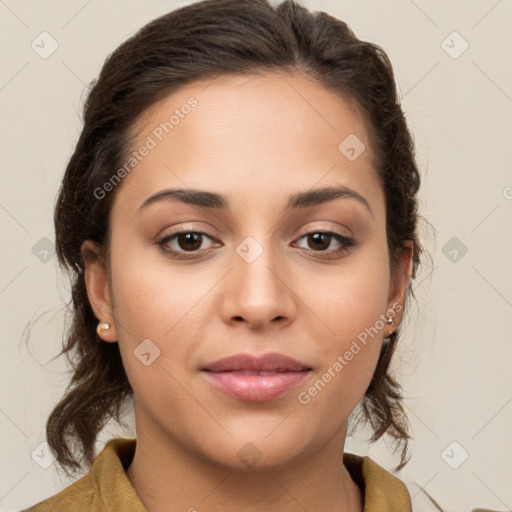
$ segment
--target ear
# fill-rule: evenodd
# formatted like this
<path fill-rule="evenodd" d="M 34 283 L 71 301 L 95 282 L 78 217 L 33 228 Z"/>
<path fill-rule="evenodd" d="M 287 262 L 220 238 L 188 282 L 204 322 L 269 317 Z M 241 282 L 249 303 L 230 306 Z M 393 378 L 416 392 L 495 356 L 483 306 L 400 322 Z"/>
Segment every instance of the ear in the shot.
<path fill-rule="evenodd" d="M 392 276 L 388 301 L 388 310 L 395 311 L 394 321 L 394 325 L 398 326 L 402 320 L 404 309 L 404 305 L 411 277 L 413 260 L 414 245 L 412 240 L 408 240 L 404 242 L 402 247 L 396 256 L 398 267 Z"/>
<path fill-rule="evenodd" d="M 86 289 L 90 304 L 99 323 L 108 323 L 111 328 L 99 330 L 98 336 L 105 341 L 110 342 L 117 342 L 117 337 L 112 310 L 112 306 L 109 287 L 109 276 L 108 269 L 103 257 L 100 246 L 91 240 L 85 240 L 81 247 L 81 253 L 85 265 L 84 278 Z"/>

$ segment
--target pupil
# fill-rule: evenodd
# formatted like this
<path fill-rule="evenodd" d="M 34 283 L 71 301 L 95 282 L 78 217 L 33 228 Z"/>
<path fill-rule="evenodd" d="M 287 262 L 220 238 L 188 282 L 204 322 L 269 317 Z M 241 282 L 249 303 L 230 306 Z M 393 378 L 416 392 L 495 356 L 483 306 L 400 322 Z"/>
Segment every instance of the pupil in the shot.
<path fill-rule="evenodd" d="M 313 244 L 320 244 L 320 248 L 322 249 L 326 249 L 329 245 L 330 241 L 330 235 L 322 233 L 315 233 L 309 236 L 313 240 Z M 323 239 L 323 244 L 322 241 L 322 237 Z"/>
<path fill-rule="evenodd" d="M 180 247 L 185 250 L 195 250 L 199 248 L 201 244 L 201 240 L 200 239 L 201 235 L 199 233 L 191 232 L 190 233 L 180 234 L 178 239 Z M 184 244 L 180 243 L 183 239 L 185 240 Z M 193 244 L 191 248 L 189 244 Z"/>

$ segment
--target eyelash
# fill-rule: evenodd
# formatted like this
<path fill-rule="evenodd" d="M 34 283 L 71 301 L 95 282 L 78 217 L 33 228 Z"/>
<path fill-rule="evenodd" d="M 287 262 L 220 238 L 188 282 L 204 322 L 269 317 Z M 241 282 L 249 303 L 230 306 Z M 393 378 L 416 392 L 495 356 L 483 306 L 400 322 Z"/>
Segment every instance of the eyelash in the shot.
<path fill-rule="evenodd" d="M 194 256 L 188 256 L 195 254 L 200 250 L 182 252 L 170 248 L 168 244 L 170 241 L 182 234 L 188 234 L 192 233 L 208 237 L 208 238 L 212 239 L 214 238 L 204 232 L 197 230 L 186 229 L 177 231 L 160 239 L 156 242 L 164 254 L 170 256 L 175 259 L 189 260 L 198 258 Z M 357 245 L 355 240 L 335 232 L 316 230 L 304 234 L 298 239 L 300 240 L 310 235 L 317 234 L 329 235 L 342 244 L 339 248 L 327 251 L 325 250 L 310 250 L 314 253 L 326 253 L 332 255 L 340 255 L 345 253 Z M 209 252 L 212 250 L 210 249 L 205 250 Z"/>

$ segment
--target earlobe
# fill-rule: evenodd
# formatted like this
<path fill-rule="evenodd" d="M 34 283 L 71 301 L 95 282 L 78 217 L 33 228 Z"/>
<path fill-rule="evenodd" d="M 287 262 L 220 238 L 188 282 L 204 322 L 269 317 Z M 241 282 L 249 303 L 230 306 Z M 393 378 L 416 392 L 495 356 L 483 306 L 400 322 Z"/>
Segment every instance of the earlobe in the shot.
<path fill-rule="evenodd" d="M 90 303 L 95 315 L 98 320 L 97 334 L 103 340 L 109 342 L 113 342 L 117 341 L 117 337 L 114 322 L 109 286 L 109 279 L 108 269 L 101 252 L 101 246 L 90 240 L 85 240 L 81 247 L 81 252 L 85 267 L 84 272 L 84 279 L 88 297 Z"/>

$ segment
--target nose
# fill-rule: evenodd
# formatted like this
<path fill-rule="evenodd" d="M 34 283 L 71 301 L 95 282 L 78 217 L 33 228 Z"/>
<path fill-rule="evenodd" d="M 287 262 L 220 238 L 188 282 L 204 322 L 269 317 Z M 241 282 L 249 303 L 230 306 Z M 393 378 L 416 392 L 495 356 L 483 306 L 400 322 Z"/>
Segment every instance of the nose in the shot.
<path fill-rule="evenodd" d="M 283 327 L 294 321 L 296 313 L 296 306 L 295 295 L 292 288 L 290 271 L 286 269 L 286 262 L 267 246 L 253 243 L 248 246 L 239 247 L 239 251 L 234 251 L 232 260 L 233 267 L 224 280 L 224 289 L 222 307 L 222 317 L 225 322 L 233 324 L 243 322 L 251 330 L 273 329 L 277 326 Z M 251 251 L 257 254 L 261 252 L 254 260 L 251 256 Z"/>

